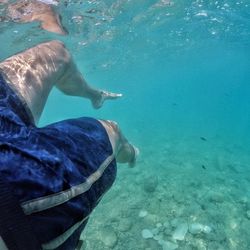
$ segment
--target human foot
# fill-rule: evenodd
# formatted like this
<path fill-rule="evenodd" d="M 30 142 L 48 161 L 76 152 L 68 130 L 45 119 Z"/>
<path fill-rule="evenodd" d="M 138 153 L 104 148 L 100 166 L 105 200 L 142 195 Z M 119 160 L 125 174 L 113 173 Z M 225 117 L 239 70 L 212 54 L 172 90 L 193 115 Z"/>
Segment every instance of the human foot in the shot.
<path fill-rule="evenodd" d="M 101 108 L 104 102 L 104 101 L 109 100 L 118 99 L 116 98 L 122 97 L 122 94 L 119 94 L 105 91 L 101 90 L 103 91 L 100 91 L 100 94 L 98 98 L 92 101 L 92 104 L 95 109 L 97 109 Z"/>
<path fill-rule="evenodd" d="M 128 162 L 128 166 L 132 168 L 136 165 L 137 158 L 140 152 L 138 148 L 132 145 L 131 146 L 132 151 L 133 149 L 133 154 L 132 159 Z"/>

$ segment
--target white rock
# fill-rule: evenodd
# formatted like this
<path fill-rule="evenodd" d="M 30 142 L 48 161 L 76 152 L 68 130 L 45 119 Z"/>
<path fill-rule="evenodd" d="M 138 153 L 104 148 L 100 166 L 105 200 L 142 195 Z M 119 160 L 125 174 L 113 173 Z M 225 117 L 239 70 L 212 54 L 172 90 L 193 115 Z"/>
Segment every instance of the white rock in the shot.
<path fill-rule="evenodd" d="M 202 232 L 207 234 L 211 232 L 212 230 L 210 226 L 209 228 L 209 226 L 198 223 L 192 223 L 194 224 L 190 224 L 189 227 L 189 232 L 192 234 L 197 234 L 202 233 Z"/>
<path fill-rule="evenodd" d="M 202 231 L 207 234 L 208 234 L 212 231 L 211 227 L 210 227 L 206 225 L 205 224 Z"/>
<path fill-rule="evenodd" d="M 145 239 L 153 238 L 153 233 L 148 229 L 143 229 L 142 232 L 142 237 Z"/>
<path fill-rule="evenodd" d="M 141 210 L 139 213 L 139 217 L 143 218 L 143 217 L 147 216 L 148 212 L 144 210 Z"/>
<path fill-rule="evenodd" d="M 188 230 L 188 225 L 187 223 L 183 223 L 179 225 L 178 225 L 174 232 L 172 237 L 173 237 L 174 240 L 178 240 L 181 241 L 185 239 L 186 234 Z"/>
<path fill-rule="evenodd" d="M 202 232 L 204 226 L 202 224 L 198 223 L 192 223 L 194 224 L 190 224 L 188 229 L 191 234 L 198 234 Z"/>
<path fill-rule="evenodd" d="M 178 245 L 174 243 L 168 241 L 160 240 L 158 242 L 162 247 L 163 250 L 174 250 L 178 248 Z"/>

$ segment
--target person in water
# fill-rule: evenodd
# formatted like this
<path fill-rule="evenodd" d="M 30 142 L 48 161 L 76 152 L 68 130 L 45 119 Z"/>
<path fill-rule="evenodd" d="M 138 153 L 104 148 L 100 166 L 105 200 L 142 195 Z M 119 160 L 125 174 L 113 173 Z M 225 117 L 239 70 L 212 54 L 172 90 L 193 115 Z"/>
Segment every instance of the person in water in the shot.
<path fill-rule="evenodd" d="M 52 5 L 47 3 L 52 1 L 30 0 L 29 1 L 25 0 L 17 1 L 13 3 L 9 3 L 7 0 L 3 1 L 0 0 L 0 4 L 8 4 L 6 9 L 6 16 L 2 19 L 9 19 L 12 21 L 20 23 L 34 22 L 35 21 L 40 22 L 42 29 L 62 35 L 66 35 L 68 33 L 62 25 L 60 15 L 55 12 Z"/>
<path fill-rule="evenodd" d="M 10 57 L 0 63 L 0 176 L 10 185 L 14 195 L 18 200 L 25 214 L 29 219 L 32 229 L 43 249 L 72 250 L 76 248 L 81 233 L 84 228 L 91 213 L 107 190 L 112 186 L 116 176 L 116 162 L 127 163 L 131 166 L 135 166 L 138 149 L 128 142 L 115 122 L 107 120 L 99 120 L 91 118 L 82 118 L 65 120 L 40 128 L 36 126 L 44 108 L 48 95 L 54 86 L 67 95 L 84 97 L 90 100 L 94 108 L 100 108 L 105 101 L 121 97 L 121 95 L 93 88 L 86 82 L 74 63 L 70 54 L 62 42 L 55 40 L 39 44 L 25 51 Z M 0 246 L 5 243 L 1 240 Z"/>

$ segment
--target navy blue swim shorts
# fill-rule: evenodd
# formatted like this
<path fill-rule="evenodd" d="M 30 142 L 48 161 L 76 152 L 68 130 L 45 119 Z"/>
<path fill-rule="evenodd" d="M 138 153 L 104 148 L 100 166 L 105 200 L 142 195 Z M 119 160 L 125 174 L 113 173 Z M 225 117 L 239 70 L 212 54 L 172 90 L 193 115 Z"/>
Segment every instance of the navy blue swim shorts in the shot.
<path fill-rule="evenodd" d="M 10 184 L 13 194 L 17 197 L 24 212 L 31 222 L 35 234 L 42 245 L 42 249 L 73 250 L 77 246 L 80 235 L 87 222 L 89 216 L 100 200 L 103 195 L 113 184 L 116 174 L 116 162 L 108 136 L 106 131 L 98 120 L 90 118 L 71 119 L 49 125 L 38 129 L 34 124 L 29 110 L 26 105 L 0 75 L 0 175 Z"/>

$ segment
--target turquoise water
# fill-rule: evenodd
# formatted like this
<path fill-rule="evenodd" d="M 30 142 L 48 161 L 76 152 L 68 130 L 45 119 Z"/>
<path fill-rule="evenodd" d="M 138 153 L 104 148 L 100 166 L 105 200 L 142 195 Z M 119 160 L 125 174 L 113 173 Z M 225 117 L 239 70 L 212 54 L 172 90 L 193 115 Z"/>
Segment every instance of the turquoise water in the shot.
<path fill-rule="evenodd" d="M 62 3 L 55 7 L 61 13 L 63 25 L 68 29 L 69 35 L 65 37 L 59 36 L 40 30 L 37 23 L 29 24 L 0 23 L 1 47 L 0 60 L 16 52 L 42 41 L 56 38 L 64 41 L 88 82 L 100 88 L 123 93 L 123 97 L 115 102 L 107 102 L 101 110 L 93 110 L 89 101 L 65 96 L 56 89 L 51 93 L 39 126 L 63 119 L 82 116 L 110 119 L 117 121 L 129 140 L 140 148 L 140 154 L 136 168 L 130 169 L 125 165 L 119 165 L 117 180 L 93 214 L 83 235 L 84 243 L 83 249 L 92 250 L 106 249 L 129 250 L 159 249 L 202 250 L 250 250 L 250 101 L 250 2 L 246 0 L 238 1 L 194 1 L 142 0 L 112 1 L 100 1 L 60 1 L 70 3 L 66 6 Z"/>

